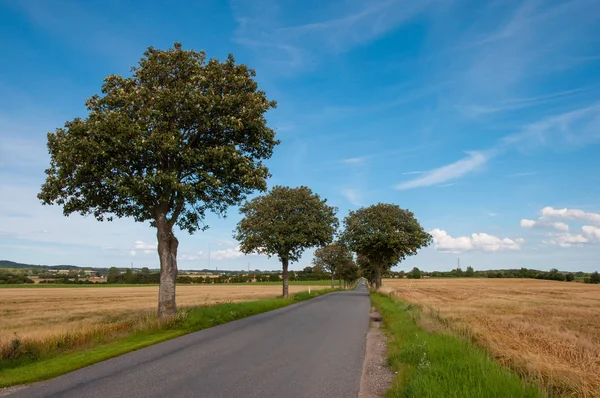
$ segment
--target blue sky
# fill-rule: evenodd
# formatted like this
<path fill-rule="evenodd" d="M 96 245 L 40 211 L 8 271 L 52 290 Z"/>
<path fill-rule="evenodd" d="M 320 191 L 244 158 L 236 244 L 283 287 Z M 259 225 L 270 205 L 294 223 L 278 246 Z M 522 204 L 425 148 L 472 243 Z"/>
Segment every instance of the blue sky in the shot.
<path fill-rule="evenodd" d="M 179 40 L 186 48 L 205 49 L 209 56 L 224 59 L 229 52 L 255 69 L 260 86 L 279 106 L 267 115 L 281 142 L 269 164 L 273 176 L 269 185 L 308 186 L 339 208 L 340 219 L 353 209 L 379 202 L 391 202 L 412 210 L 436 242 L 395 269 L 447 270 L 456 266 L 458 256 L 462 265 L 481 269 L 522 267 L 589 271 L 600 269 L 600 7 L 600 1 L 352 1 L 179 1 L 166 6 L 157 1 L 0 1 L 0 155 L 0 258 L 29 263 L 104 266 L 158 266 L 155 232 L 149 226 L 125 219 L 101 224 L 92 218 L 64 217 L 59 207 L 42 206 L 36 197 L 47 167 L 46 134 L 76 116 L 85 116 L 84 99 L 98 92 L 107 74 L 128 74 L 147 46 L 166 48 Z M 207 267 L 210 244 L 212 269 L 278 269 L 277 260 L 240 254 L 231 233 L 239 218 L 237 208 L 230 208 L 227 218 L 208 217 L 209 230 L 192 235 L 180 231 L 179 267 L 185 269 Z M 294 269 L 310 265 L 312 251 L 308 251 Z"/>

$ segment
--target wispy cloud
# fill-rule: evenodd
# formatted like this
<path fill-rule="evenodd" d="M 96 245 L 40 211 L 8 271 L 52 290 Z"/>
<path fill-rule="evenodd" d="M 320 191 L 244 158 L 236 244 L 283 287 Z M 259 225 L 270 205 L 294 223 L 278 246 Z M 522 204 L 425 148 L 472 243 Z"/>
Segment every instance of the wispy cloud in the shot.
<path fill-rule="evenodd" d="M 409 172 L 405 172 L 401 174 L 403 175 L 411 175 L 422 174 L 426 172 L 424 171 L 411 171 Z"/>
<path fill-rule="evenodd" d="M 600 141 L 600 101 L 588 106 L 559 114 L 550 116 L 533 123 L 527 125 L 518 133 L 507 136 L 502 140 L 504 144 L 511 145 L 524 145 L 529 146 L 533 145 L 554 144 L 564 144 L 576 146 L 594 142 Z"/>
<path fill-rule="evenodd" d="M 353 157 L 345 158 L 337 162 L 339 163 L 348 164 L 363 164 L 371 160 L 387 158 L 393 156 L 412 154 L 416 154 L 431 148 L 439 144 L 436 142 L 432 142 L 427 144 L 393 150 L 389 151 L 389 150 Z M 411 171 L 413 172 L 402 173 L 405 174 L 419 174 L 424 172 L 418 171 Z"/>
<path fill-rule="evenodd" d="M 521 177 L 537 175 L 539 173 L 537 172 L 520 172 L 522 173 L 517 173 L 508 175 L 505 177 L 510 178 Z"/>
<path fill-rule="evenodd" d="M 362 163 L 367 159 L 364 157 L 356 157 L 354 158 L 350 158 L 344 159 L 340 162 L 344 163 L 351 164 L 357 164 Z"/>
<path fill-rule="evenodd" d="M 59 36 L 68 43 L 79 50 L 94 53 L 99 53 L 122 62 L 130 62 L 133 53 L 137 57 L 142 47 L 136 39 L 142 37 L 144 33 L 148 33 L 143 25 L 138 25 L 135 29 L 118 31 L 116 24 L 110 24 L 106 23 L 111 12 L 109 7 L 91 9 L 87 4 L 68 0 L 56 2 L 52 4 L 44 1 L 34 0 L 25 2 L 15 2 L 10 5 L 24 13 L 31 23 L 43 29 L 53 35 Z M 86 31 L 86 35 L 74 35 L 73 31 Z M 105 13 L 104 17 L 100 14 Z"/>
<path fill-rule="evenodd" d="M 565 63 L 558 60 L 569 60 L 569 67 L 574 68 L 584 62 L 595 62 L 597 54 L 589 44 L 589 40 L 600 20 L 599 4 L 594 0 L 577 0 L 565 2 L 543 2 L 535 0 L 528 0 L 519 2 L 487 2 L 483 7 L 472 7 L 474 24 L 457 36 L 454 31 L 449 31 L 450 43 L 441 36 L 438 51 L 447 62 L 438 62 L 433 79 L 452 79 L 459 82 L 452 92 L 445 93 L 448 102 L 466 117 L 494 117 L 499 113 L 550 104 L 571 103 L 598 89 L 597 85 L 592 86 L 574 87 L 567 84 L 551 85 L 558 89 L 549 92 L 547 86 L 539 83 L 547 79 L 557 82 L 557 73 L 564 72 Z M 458 12 L 465 11 L 457 7 L 452 10 Z"/>
<path fill-rule="evenodd" d="M 351 188 L 345 188 L 347 189 L 342 189 L 341 194 L 351 203 L 356 206 L 362 206 L 363 202 L 361 196 L 358 191 L 358 190 Z"/>
<path fill-rule="evenodd" d="M 498 101 L 500 102 L 483 105 L 479 104 L 459 105 L 458 109 L 466 114 L 466 115 L 475 117 L 510 111 L 515 111 L 538 106 L 547 105 L 550 101 L 562 99 L 577 94 L 585 92 L 595 87 L 588 87 L 579 89 L 567 90 L 533 97 L 519 98 L 511 98 Z"/>
<path fill-rule="evenodd" d="M 267 49 L 271 51 L 268 62 L 276 64 L 286 64 L 289 68 L 299 69 L 313 63 L 321 56 L 344 52 L 356 46 L 368 43 L 378 38 L 428 9 L 433 1 L 386 0 L 368 3 L 360 2 L 334 1 L 326 3 L 305 4 L 308 11 L 298 23 L 298 14 L 291 8 L 280 7 L 279 3 L 273 0 L 263 0 L 256 3 L 238 0 L 232 0 L 230 4 L 238 24 L 233 40 L 254 49 Z"/>
<path fill-rule="evenodd" d="M 600 142 L 600 102 L 586 107 L 547 117 L 533 123 L 527 124 L 516 133 L 504 137 L 493 147 L 485 151 L 469 152 L 469 156 L 454 163 L 432 170 L 425 172 L 423 176 L 398 185 L 396 189 L 408 189 L 426 186 L 437 185 L 460 177 L 480 168 L 492 157 L 513 148 L 519 148 L 536 147 L 541 145 L 564 146 L 577 146 L 593 142 Z M 511 175 L 506 177 L 521 177 L 535 175 L 537 172 L 525 172 Z"/>
<path fill-rule="evenodd" d="M 447 181 L 456 179 L 479 169 L 486 164 L 491 157 L 492 153 L 476 152 L 467 152 L 468 156 L 460 160 L 442 167 L 425 172 L 423 176 L 400 184 L 396 188 L 400 190 L 437 185 L 441 184 Z"/>
<path fill-rule="evenodd" d="M 417 2 L 402 0 L 387 0 L 367 3 L 358 2 L 359 7 L 353 9 L 351 3 L 335 5 L 336 12 L 342 10 L 343 16 L 316 22 L 310 22 L 300 25 L 278 28 L 275 33 L 287 35 L 292 38 L 298 38 L 320 40 L 328 47 L 338 51 L 344 51 L 354 46 L 372 41 L 404 22 L 415 16 L 428 7 L 429 0 Z M 344 5 L 347 9 L 343 10 Z"/>

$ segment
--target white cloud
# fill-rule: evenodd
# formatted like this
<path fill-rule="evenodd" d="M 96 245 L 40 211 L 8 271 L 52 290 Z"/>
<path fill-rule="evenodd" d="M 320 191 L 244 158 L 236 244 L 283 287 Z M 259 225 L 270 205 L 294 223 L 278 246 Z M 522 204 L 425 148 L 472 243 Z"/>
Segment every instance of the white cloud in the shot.
<path fill-rule="evenodd" d="M 178 260 L 185 261 L 195 261 L 206 258 L 206 256 L 203 256 L 203 252 L 202 251 L 198 251 L 198 252 L 190 254 L 183 254 L 178 256 Z"/>
<path fill-rule="evenodd" d="M 522 219 L 520 222 L 520 226 L 523 228 L 532 228 L 536 225 L 536 221 L 527 219 Z"/>
<path fill-rule="evenodd" d="M 465 251 L 479 250 L 485 252 L 492 252 L 510 250 L 519 250 L 524 242 L 524 238 L 518 238 L 514 240 L 507 238 L 501 238 L 485 233 L 473 233 L 470 237 L 466 236 L 456 238 L 449 235 L 446 231 L 439 229 L 435 229 L 429 232 L 432 236 L 437 250 L 442 252 L 455 253 L 459 253 Z"/>
<path fill-rule="evenodd" d="M 600 241 L 600 228 L 593 226 L 586 225 L 582 227 L 582 231 L 587 235 L 599 241 Z"/>
<path fill-rule="evenodd" d="M 239 246 L 236 246 L 238 247 L 214 251 L 210 254 L 211 259 L 219 260 L 228 259 L 235 259 L 240 258 L 245 256 L 246 255 L 239 250 Z"/>
<path fill-rule="evenodd" d="M 432 236 L 435 244 L 438 251 L 454 253 L 459 253 L 463 251 L 468 251 L 473 249 L 472 243 L 470 237 L 462 237 L 454 238 L 446 233 L 446 231 L 438 229 L 435 229 L 429 232 Z"/>
<path fill-rule="evenodd" d="M 136 256 L 136 252 L 135 250 L 131 250 L 129 253 L 131 257 L 135 257 Z"/>
<path fill-rule="evenodd" d="M 491 153 L 477 152 L 467 152 L 469 156 L 451 164 L 425 172 L 424 175 L 415 179 L 400 184 L 395 188 L 402 190 L 440 184 L 450 180 L 455 179 L 472 172 L 483 166 L 491 157 Z"/>
<path fill-rule="evenodd" d="M 600 241 L 600 228 L 593 225 L 584 225 L 580 230 L 584 233 L 575 234 L 569 233 L 570 228 L 567 224 L 561 221 L 553 221 L 557 219 L 562 219 L 583 222 L 590 222 L 600 226 L 600 214 L 577 209 L 567 209 L 569 208 L 558 209 L 548 206 L 541 210 L 541 216 L 536 220 L 522 219 L 520 223 L 522 228 L 550 228 L 559 231 L 559 233 L 549 233 L 550 239 L 546 240 L 542 240 L 542 243 L 564 247 L 580 246 L 596 241 Z"/>
<path fill-rule="evenodd" d="M 582 244 L 589 243 L 589 239 L 580 234 L 575 235 L 568 233 L 559 234 L 555 235 L 548 241 L 542 241 L 543 243 L 555 245 L 562 247 L 581 246 Z"/>
<path fill-rule="evenodd" d="M 135 250 L 139 250 L 146 254 L 156 253 L 157 247 L 157 243 L 149 243 L 139 240 L 138 240 L 134 242 L 134 248 Z"/>
<path fill-rule="evenodd" d="M 230 247 L 234 247 L 238 246 L 238 243 L 236 241 L 224 239 L 218 239 L 220 240 L 216 240 L 216 242 L 218 245 Z"/>
<path fill-rule="evenodd" d="M 529 228 L 527 229 L 536 228 L 549 228 L 564 232 L 569 231 L 569 226 L 563 222 L 552 222 L 542 217 L 536 221 L 537 220 L 522 219 L 520 222 L 520 226 L 523 228 Z"/>
<path fill-rule="evenodd" d="M 542 217 L 553 218 L 559 218 L 571 220 L 584 221 L 590 222 L 596 225 L 600 225 L 600 214 L 598 213 L 586 212 L 582 210 L 578 209 L 569 209 L 565 208 L 561 209 L 555 209 L 552 207 L 546 207 L 541 210 Z"/>

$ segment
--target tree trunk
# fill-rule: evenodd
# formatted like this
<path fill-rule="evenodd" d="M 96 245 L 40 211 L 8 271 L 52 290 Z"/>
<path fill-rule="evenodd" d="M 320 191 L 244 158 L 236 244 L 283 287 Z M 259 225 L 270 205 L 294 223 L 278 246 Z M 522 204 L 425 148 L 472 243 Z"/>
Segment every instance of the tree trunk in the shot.
<path fill-rule="evenodd" d="M 176 315 L 176 280 L 178 271 L 177 268 L 177 261 L 178 239 L 173 235 L 172 227 L 167 223 L 166 214 L 161 213 L 157 218 L 157 229 L 158 251 L 160 262 L 160 277 L 158 307 L 158 315 L 159 319 L 167 319 Z"/>
<path fill-rule="evenodd" d="M 334 273 L 332 269 L 331 274 L 331 287 L 333 290 L 334 286 Z"/>
<path fill-rule="evenodd" d="M 283 269 L 282 275 L 283 281 L 283 295 L 284 299 L 289 297 L 288 288 L 289 283 L 288 278 L 288 268 L 289 262 L 288 258 L 281 258 Z"/>
<path fill-rule="evenodd" d="M 375 290 L 378 292 L 382 284 L 381 277 L 381 267 L 377 266 L 376 268 L 375 266 Z"/>

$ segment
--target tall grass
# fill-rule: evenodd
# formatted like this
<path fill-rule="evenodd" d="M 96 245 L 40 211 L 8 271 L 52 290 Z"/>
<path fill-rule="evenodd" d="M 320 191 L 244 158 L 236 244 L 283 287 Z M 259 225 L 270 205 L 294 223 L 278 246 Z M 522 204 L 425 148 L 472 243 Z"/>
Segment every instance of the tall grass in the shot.
<path fill-rule="evenodd" d="M 478 348 L 469 341 L 457 337 L 451 334 L 442 332 L 443 326 L 437 331 L 428 331 L 421 327 L 425 315 L 418 306 L 380 294 L 372 294 L 372 302 L 382 316 L 385 327 L 388 334 L 389 365 L 398 373 L 387 395 L 391 397 L 444 397 L 451 398 L 490 397 L 507 398 L 530 397 L 544 397 L 544 393 L 536 386 L 522 381 L 511 371 L 498 365 L 485 351 Z M 429 318 L 427 322 L 436 322 L 435 318 Z"/>
<path fill-rule="evenodd" d="M 296 293 L 287 299 L 279 298 L 242 302 L 230 302 L 194 307 L 180 308 L 176 317 L 162 323 L 153 313 L 148 313 L 136 319 L 119 324 L 111 323 L 103 324 L 42 339 L 22 339 L 17 335 L 9 342 L 0 346 L 0 388 L 8 386 L 42 380 L 60 375 L 94 363 L 172 338 L 250 316 L 273 310 L 338 290 L 339 289 L 323 289 Z"/>

